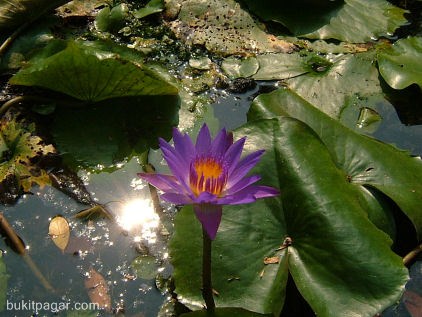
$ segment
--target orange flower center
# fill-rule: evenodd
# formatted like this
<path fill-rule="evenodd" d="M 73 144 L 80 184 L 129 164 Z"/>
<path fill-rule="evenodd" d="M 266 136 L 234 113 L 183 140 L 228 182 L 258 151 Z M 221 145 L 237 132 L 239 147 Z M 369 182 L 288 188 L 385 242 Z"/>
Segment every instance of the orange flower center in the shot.
<path fill-rule="evenodd" d="M 211 157 L 198 157 L 192 162 L 190 170 L 190 185 L 191 189 L 196 196 L 198 196 L 203 192 L 208 192 L 215 195 L 219 196 L 223 190 L 226 184 L 227 180 L 227 173 L 221 161 L 215 158 Z"/>

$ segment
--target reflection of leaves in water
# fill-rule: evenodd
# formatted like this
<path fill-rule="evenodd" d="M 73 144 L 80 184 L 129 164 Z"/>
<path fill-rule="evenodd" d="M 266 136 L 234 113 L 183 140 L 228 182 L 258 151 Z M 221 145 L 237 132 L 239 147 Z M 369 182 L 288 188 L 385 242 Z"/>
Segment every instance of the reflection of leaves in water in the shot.
<path fill-rule="evenodd" d="M 2 189 L 0 200 L 5 201 L 9 198 L 13 199 L 13 197 L 6 197 L 12 193 L 19 193 L 22 188 L 25 192 L 29 191 L 33 184 L 37 184 L 43 186 L 50 183 L 49 177 L 45 171 L 37 166 L 37 162 L 40 162 L 43 158 L 49 154 L 55 153 L 55 148 L 51 145 L 46 145 L 40 137 L 35 135 L 35 125 L 18 120 L 17 115 L 9 112 L 4 115 L 0 121 L 0 150 L 1 154 L 0 175 L 0 181 Z"/>

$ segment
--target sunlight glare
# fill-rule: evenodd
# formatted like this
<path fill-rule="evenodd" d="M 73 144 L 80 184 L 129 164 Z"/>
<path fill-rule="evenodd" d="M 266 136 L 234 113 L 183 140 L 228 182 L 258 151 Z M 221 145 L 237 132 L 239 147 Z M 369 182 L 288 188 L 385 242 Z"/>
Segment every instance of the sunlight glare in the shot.
<path fill-rule="evenodd" d="M 118 218 L 118 222 L 125 230 L 130 231 L 134 229 L 141 230 L 143 234 L 144 232 L 151 231 L 157 227 L 159 223 L 159 218 L 154 209 L 150 200 L 136 199 L 127 202 L 124 206 Z"/>

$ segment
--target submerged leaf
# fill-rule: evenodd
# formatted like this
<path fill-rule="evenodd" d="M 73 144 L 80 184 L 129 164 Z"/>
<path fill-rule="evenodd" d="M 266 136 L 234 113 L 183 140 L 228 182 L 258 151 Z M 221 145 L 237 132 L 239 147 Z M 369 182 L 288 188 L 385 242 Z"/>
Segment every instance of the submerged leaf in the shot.
<path fill-rule="evenodd" d="M 157 263 L 155 257 L 148 255 L 142 255 L 140 256 L 139 256 L 132 262 L 131 267 L 135 270 L 136 274 L 139 278 L 146 279 L 154 279 L 158 273 L 158 268 L 159 268 Z"/>
<path fill-rule="evenodd" d="M 420 85 L 418 86 L 422 88 L 422 68 L 421 64 L 422 56 L 422 37 L 410 37 L 408 38 L 399 40 L 391 46 L 391 48 L 381 51 L 378 57 L 378 64 L 380 72 L 383 77 L 390 86 L 396 89 L 402 89 L 414 84 Z"/>
<path fill-rule="evenodd" d="M 92 268 L 88 272 L 84 282 L 86 290 L 87 290 L 89 298 L 90 298 L 91 302 L 97 304 L 99 308 L 107 311 L 111 311 L 111 298 L 109 294 L 109 289 L 106 281 L 102 275 Z"/>
<path fill-rule="evenodd" d="M 68 244 L 70 236 L 70 229 L 68 221 L 63 217 L 61 216 L 55 216 L 50 222 L 49 227 L 49 231 L 48 233 L 54 243 L 60 250 L 64 251 L 66 248 Z"/>
<path fill-rule="evenodd" d="M 101 50 L 94 46 L 86 43 L 69 41 L 64 49 L 50 56 L 43 58 L 35 58 L 23 69 L 10 79 L 11 85 L 38 86 L 60 92 L 81 100 L 95 102 L 111 98 L 146 95 L 172 95 L 177 94 L 177 89 L 166 81 L 159 73 L 143 65 L 138 65 L 123 59 L 117 54 Z M 51 50 L 47 46 L 46 51 Z"/>

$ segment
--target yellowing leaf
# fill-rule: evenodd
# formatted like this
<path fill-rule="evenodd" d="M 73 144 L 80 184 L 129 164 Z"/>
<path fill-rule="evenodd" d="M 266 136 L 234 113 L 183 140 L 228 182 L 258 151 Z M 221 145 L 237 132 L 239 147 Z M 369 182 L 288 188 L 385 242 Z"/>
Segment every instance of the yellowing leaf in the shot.
<path fill-rule="evenodd" d="M 0 119 L 0 182 L 6 189 L 0 193 L 0 201 L 6 201 L 5 196 L 9 193 L 18 193 L 22 189 L 28 192 L 33 184 L 37 184 L 41 187 L 51 182 L 46 171 L 36 165 L 47 155 L 55 152 L 55 148 L 50 144 L 45 144 L 41 138 L 35 134 L 35 124 L 29 124 L 22 120 L 18 120 L 18 114 L 9 111 Z"/>
<path fill-rule="evenodd" d="M 64 217 L 60 216 L 56 216 L 50 221 L 49 230 L 49 235 L 52 239 L 56 246 L 63 251 L 65 250 L 68 244 L 70 235 L 70 228 L 68 222 Z"/>

